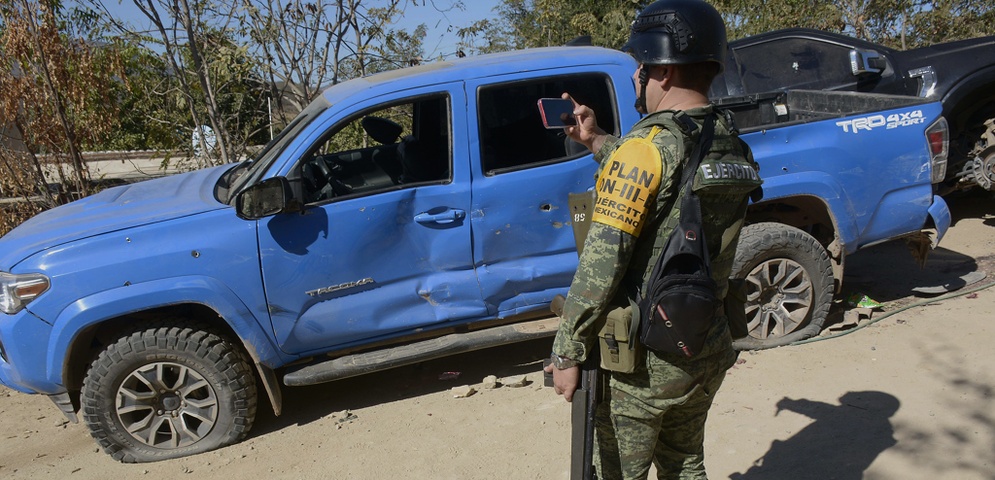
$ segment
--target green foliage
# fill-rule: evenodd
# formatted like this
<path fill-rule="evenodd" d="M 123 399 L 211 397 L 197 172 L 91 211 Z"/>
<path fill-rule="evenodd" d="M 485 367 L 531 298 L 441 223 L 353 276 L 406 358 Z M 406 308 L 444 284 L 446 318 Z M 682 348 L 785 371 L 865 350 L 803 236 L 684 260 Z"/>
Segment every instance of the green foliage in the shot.
<path fill-rule="evenodd" d="M 427 27 L 423 24 L 410 31 L 388 28 L 400 16 L 400 11 L 387 9 L 372 9 L 367 12 L 371 19 L 371 24 L 363 30 L 364 37 L 372 40 L 360 50 L 362 54 L 348 57 L 342 63 L 338 78 L 343 81 L 349 79 L 421 64 L 425 61 L 423 43 L 427 33 Z"/>
<path fill-rule="evenodd" d="M 995 34 L 995 4 L 990 0 L 940 0 L 938 1 L 916 1 L 905 29 L 908 40 L 908 47 L 924 46 L 959 39 L 963 39 Z"/>
<path fill-rule="evenodd" d="M 195 84 L 191 78 L 193 100 L 197 108 L 203 109 L 202 114 L 204 119 L 208 114 L 206 106 L 210 104 L 222 118 L 229 137 L 230 149 L 236 156 L 242 152 L 247 145 L 265 143 L 269 138 L 264 134 L 267 121 L 265 85 L 259 75 L 258 60 L 249 56 L 247 46 L 237 41 L 231 33 L 220 29 L 206 28 L 201 34 L 205 46 L 202 50 L 203 62 L 214 87 L 213 98 L 209 100 L 200 84 Z M 182 49 L 184 57 L 191 55 L 189 49 Z M 184 64 L 191 65 L 193 60 L 185 60 Z M 190 124 L 191 131 L 195 126 Z"/>
<path fill-rule="evenodd" d="M 845 27 L 841 9 L 837 7 L 836 2 L 827 2 L 815 0 L 716 0 L 711 2 L 723 15 L 727 25 L 727 33 L 730 40 L 782 28 L 795 27 L 815 28 L 840 33 Z"/>
<path fill-rule="evenodd" d="M 836 0 L 825 2 L 810 0 L 716 0 L 711 2 L 722 12 L 727 23 L 730 40 L 778 29 L 794 27 L 806 27 L 846 34 L 899 49 L 907 49 L 980 36 L 995 34 L 995 5 L 989 0 Z"/>
<path fill-rule="evenodd" d="M 188 113 L 178 106 L 183 103 L 178 97 L 175 81 L 169 73 L 169 69 L 160 55 L 132 43 L 117 39 L 121 47 L 126 81 L 115 85 L 115 93 L 121 104 L 121 112 L 118 126 L 103 144 L 94 146 L 94 150 L 169 150 L 176 149 L 188 142 L 188 136 L 177 126 L 187 124 Z"/>
<path fill-rule="evenodd" d="M 361 124 L 362 118 L 356 118 L 334 134 L 322 148 L 322 153 L 342 152 L 356 150 L 377 145 L 376 141 L 367 135 Z M 378 111 L 372 115 L 398 123 L 402 128 L 401 137 L 412 133 L 413 113 L 413 104 L 401 104 Z"/>
<path fill-rule="evenodd" d="M 591 36 L 593 44 L 614 48 L 620 47 L 628 36 L 629 26 L 637 10 L 652 2 L 645 0 L 502 0 L 497 9 L 500 19 L 493 21 L 481 21 L 458 31 L 463 47 L 473 53 L 486 53 L 514 49 L 562 45 L 580 36 Z"/>
<path fill-rule="evenodd" d="M 911 48 L 979 36 L 995 34 L 995 4 L 989 0 L 710 0 L 712 4 L 724 15 L 730 40 L 784 28 L 803 27 L 847 34 L 900 49 Z M 617 48 L 623 44 L 629 33 L 628 28 L 637 11 L 652 2 L 633 0 L 503 0 L 498 9 L 499 19 L 480 21 L 459 31 L 465 50 L 478 53 L 562 44 L 579 35 L 591 35 L 595 45 Z"/>
<path fill-rule="evenodd" d="M 460 39 L 456 54 L 458 58 L 470 54 L 485 54 L 512 50 L 516 48 L 514 43 L 519 37 L 509 33 L 502 23 L 485 19 L 477 21 L 470 25 L 457 29 L 457 34 Z"/>

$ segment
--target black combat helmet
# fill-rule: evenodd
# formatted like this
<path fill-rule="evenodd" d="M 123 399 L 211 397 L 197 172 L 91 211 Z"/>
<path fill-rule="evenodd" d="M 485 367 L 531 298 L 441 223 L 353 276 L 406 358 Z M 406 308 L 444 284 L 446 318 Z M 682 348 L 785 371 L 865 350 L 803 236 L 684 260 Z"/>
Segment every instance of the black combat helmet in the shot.
<path fill-rule="evenodd" d="M 721 71 L 724 66 L 727 47 L 726 31 L 723 19 L 714 7 L 702 0 L 660 0 L 651 4 L 641 11 L 632 25 L 630 37 L 627 43 L 622 47 L 622 51 L 631 54 L 638 63 L 649 65 L 688 64 L 702 62 L 717 62 Z"/>

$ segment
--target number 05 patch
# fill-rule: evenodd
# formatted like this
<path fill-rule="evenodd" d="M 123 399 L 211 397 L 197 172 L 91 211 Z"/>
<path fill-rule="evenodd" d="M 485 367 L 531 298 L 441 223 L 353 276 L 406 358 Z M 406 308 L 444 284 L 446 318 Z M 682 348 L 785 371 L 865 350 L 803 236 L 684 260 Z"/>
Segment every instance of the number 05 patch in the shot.
<path fill-rule="evenodd" d="M 639 235 L 646 217 L 646 210 L 651 200 L 655 198 L 659 187 L 662 166 L 660 153 L 657 146 L 648 139 L 653 137 L 657 129 L 647 138 L 635 138 L 626 141 L 613 153 L 599 175 L 596 185 L 597 196 L 591 221 L 614 227 L 634 236 Z"/>

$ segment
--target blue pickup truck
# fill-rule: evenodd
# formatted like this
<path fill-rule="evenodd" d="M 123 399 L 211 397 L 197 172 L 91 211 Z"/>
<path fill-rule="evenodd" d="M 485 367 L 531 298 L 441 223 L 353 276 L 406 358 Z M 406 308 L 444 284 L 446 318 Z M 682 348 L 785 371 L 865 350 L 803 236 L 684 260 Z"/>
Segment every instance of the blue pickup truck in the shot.
<path fill-rule="evenodd" d="M 577 263 L 567 194 L 591 189 L 596 168 L 591 155 L 556 131 L 543 128 L 535 100 L 567 92 L 594 109 L 604 130 L 620 134 L 638 120 L 631 76 L 636 66 L 628 55 L 594 47 L 561 47 L 491 55 L 428 64 L 350 81 L 328 88 L 251 161 L 109 189 L 38 215 L 0 239 L 0 382 L 18 391 L 48 395 L 71 421 L 80 413 L 97 442 L 118 461 L 141 462 L 189 455 L 236 442 L 249 432 L 263 391 L 278 415 L 281 409 L 281 387 L 314 384 L 475 349 L 553 335 L 558 321 L 547 313 L 550 300 L 567 290 Z M 826 92 L 791 91 L 718 100 L 734 113 L 762 168 L 765 199 L 751 206 L 735 273 L 748 281 L 750 338 L 761 345 L 820 327 L 840 281 L 846 255 L 871 244 L 897 238 L 928 242 L 923 229 L 935 227 L 937 242 L 951 222 L 944 202 L 933 194 L 932 184 L 943 178 L 947 134 L 939 104 L 909 97 Z"/>

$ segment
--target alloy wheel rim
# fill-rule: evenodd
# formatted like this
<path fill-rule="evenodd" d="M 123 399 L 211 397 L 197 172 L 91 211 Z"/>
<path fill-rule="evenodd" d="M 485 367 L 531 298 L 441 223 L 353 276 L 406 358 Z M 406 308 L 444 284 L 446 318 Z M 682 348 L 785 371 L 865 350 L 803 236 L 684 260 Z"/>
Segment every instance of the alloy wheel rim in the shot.
<path fill-rule="evenodd" d="M 219 406 L 217 394 L 208 381 L 197 371 L 187 366 L 171 362 L 155 362 L 136 369 L 126 377 L 118 389 L 116 397 L 116 412 L 121 423 L 131 436 L 148 446 L 167 449 L 184 447 L 197 442 L 209 433 L 217 422 Z"/>
<path fill-rule="evenodd" d="M 804 323 L 813 305 L 814 291 L 811 278 L 800 264 L 790 259 L 777 258 L 763 262 L 753 269 L 747 277 L 747 306 L 746 311 L 750 336 L 761 340 L 782 337 L 799 329 Z"/>

